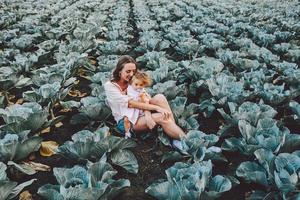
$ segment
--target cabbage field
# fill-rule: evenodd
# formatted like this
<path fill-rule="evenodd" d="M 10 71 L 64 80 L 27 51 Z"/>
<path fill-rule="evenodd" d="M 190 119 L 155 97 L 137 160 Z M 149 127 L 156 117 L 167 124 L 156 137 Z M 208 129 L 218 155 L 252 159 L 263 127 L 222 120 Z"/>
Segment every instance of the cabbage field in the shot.
<path fill-rule="evenodd" d="M 293 0 L 150 0 L 0 0 L 0 200 L 10 199 L 87 200 L 123 199 L 164 200 L 259 199 L 300 200 L 300 1 Z M 161 93 L 166 96 L 173 110 L 177 123 L 188 133 L 181 141 L 183 149 L 178 151 L 172 147 L 171 142 L 160 127 L 129 139 L 122 138 L 117 130 L 110 108 L 106 106 L 103 85 L 109 79 L 120 55 L 130 55 L 137 60 L 139 68 L 147 71 L 153 80 L 153 85 L 146 90 L 152 95 Z"/>

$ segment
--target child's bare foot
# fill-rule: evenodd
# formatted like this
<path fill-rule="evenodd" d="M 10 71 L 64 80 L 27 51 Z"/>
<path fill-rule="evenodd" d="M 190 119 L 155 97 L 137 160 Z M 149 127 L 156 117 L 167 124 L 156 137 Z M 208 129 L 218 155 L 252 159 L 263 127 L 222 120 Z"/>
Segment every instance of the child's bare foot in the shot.
<path fill-rule="evenodd" d="M 131 138 L 131 133 L 130 132 L 126 132 L 125 135 L 125 139 Z"/>
<path fill-rule="evenodd" d="M 131 133 L 129 131 L 131 127 L 131 124 L 128 118 L 126 117 L 124 117 L 124 121 L 125 135 L 126 140 L 127 138 L 131 138 Z"/>

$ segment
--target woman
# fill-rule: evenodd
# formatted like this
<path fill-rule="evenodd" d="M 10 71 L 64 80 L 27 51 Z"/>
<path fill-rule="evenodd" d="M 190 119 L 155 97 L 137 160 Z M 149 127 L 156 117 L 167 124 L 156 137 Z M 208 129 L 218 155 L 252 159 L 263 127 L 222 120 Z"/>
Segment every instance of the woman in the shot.
<path fill-rule="evenodd" d="M 161 126 L 166 134 L 174 139 L 178 139 L 184 135 L 183 131 L 175 122 L 173 114 L 167 100 L 164 95 L 160 94 L 156 95 L 150 99 L 149 104 L 140 102 L 132 99 L 128 96 L 126 91 L 130 81 L 137 69 L 137 63 L 132 57 L 128 56 L 123 56 L 119 58 L 119 59 L 116 67 L 113 72 L 112 79 L 104 84 L 105 91 L 108 103 L 111 108 L 113 116 L 117 122 L 123 119 L 122 112 L 122 107 L 134 108 L 144 110 L 145 114 L 144 116 L 140 116 L 132 120 L 133 126 L 133 131 L 140 132 L 150 130 L 154 128 L 157 124 Z M 180 143 L 176 140 L 172 143 L 176 146 Z M 152 110 L 155 113 L 151 113 Z"/>

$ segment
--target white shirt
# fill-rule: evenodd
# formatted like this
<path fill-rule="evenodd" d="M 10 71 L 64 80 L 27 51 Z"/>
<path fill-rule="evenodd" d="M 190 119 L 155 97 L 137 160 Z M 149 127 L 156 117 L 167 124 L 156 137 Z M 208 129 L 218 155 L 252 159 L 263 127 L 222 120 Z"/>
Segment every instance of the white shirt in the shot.
<path fill-rule="evenodd" d="M 112 114 L 117 123 L 120 120 L 125 116 L 127 116 L 130 122 L 134 124 L 136 124 L 138 118 L 140 114 L 139 109 L 133 108 L 128 108 L 128 101 L 132 99 L 134 99 L 134 97 L 129 96 L 127 92 L 130 90 L 130 94 L 132 92 L 131 89 L 135 90 L 133 88 L 129 89 L 127 89 L 131 87 L 130 84 L 126 90 L 122 90 L 118 84 L 110 81 L 107 81 L 104 85 L 105 92 L 106 94 L 107 102 L 111 109 L 112 110 Z"/>
<path fill-rule="evenodd" d="M 131 97 L 135 100 L 140 100 L 139 94 L 140 95 L 141 93 L 145 93 L 146 92 L 144 88 L 140 89 L 134 89 L 130 84 L 127 89 L 127 95 Z"/>

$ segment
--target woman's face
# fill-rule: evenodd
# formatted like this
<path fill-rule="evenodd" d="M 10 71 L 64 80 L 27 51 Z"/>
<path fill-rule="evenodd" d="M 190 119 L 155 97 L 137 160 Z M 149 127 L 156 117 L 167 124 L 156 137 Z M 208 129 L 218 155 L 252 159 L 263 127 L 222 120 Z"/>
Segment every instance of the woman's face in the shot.
<path fill-rule="evenodd" d="M 125 80 L 123 81 L 129 82 L 135 73 L 136 71 L 136 65 L 133 63 L 128 63 L 126 64 L 125 64 L 123 69 L 121 70 L 120 75 L 120 80 Z"/>

